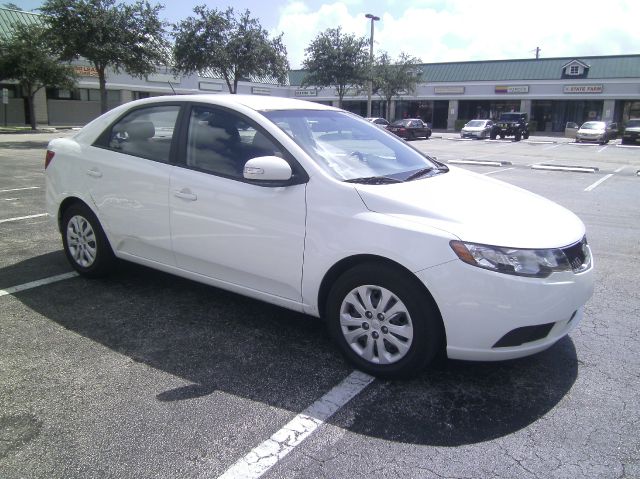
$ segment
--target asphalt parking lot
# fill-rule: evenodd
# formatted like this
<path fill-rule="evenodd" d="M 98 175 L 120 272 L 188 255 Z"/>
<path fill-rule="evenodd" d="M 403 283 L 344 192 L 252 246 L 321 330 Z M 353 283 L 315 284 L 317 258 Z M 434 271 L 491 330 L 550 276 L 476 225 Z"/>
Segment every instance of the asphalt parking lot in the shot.
<path fill-rule="evenodd" d="M 59 234 L 44 215 L 44 151 L 48 140 L 65 133 L 0 135 L 0 478 L 173 477 L 197 478 L 234 477 L 298 478 L 640 478 L 640 279 L 640 147 L 621 147 L 618 140 L 606 145 L 576 145 L 563 138 L 531 137 L 527 142 L 459 140 L 453 133 L 411 143 L 439 160 L 531 190 L 570 208 L 585 222 L 595 261 L 598 284 L 579 328 L 545 352 L 529 358 L 499 363 L 441 362 L 413 380 L 392 382 L 369 378 L 350 369 L 333 346 L 319 320 L 131 264 L 124 264 L 108 279 L 88 280 L 72 275 L 61 280 L 56 276 L 72 272 L 62 252 Z"/>

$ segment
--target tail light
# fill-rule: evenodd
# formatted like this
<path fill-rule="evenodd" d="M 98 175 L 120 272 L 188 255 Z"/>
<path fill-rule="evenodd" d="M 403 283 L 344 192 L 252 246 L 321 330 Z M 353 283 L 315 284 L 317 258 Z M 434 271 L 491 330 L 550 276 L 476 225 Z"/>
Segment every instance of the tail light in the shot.
<path fill-rule="evenodd" d="M 45 160 L 45 169 L 47 168 L 53 159 L 55 155 L 55 152 L 51 150 L 47 150 Z"/>

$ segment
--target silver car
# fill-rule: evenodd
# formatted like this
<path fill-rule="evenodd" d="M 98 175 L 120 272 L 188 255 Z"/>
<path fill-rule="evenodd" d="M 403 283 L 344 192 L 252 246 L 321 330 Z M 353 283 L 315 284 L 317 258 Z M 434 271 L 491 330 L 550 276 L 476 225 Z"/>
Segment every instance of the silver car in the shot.
<path fill-rule="evenodd" d="M 465 124 L 460 133 L 461 138 L 473 138 L 484 139 L 489 137 L 492 128 L 494 124 L 492 120 L 472 120 Z"/>
<path fill-rule="evenodd" d="M 618 132 L 617 125 L 614 123 L 607 123 L 603 121 L 589 121 L 584 123 L 576 133 L 576 143 L 585 142 L 596 142 L 600 144 L 606 144 L 612 139 L 616 139 Z"/>

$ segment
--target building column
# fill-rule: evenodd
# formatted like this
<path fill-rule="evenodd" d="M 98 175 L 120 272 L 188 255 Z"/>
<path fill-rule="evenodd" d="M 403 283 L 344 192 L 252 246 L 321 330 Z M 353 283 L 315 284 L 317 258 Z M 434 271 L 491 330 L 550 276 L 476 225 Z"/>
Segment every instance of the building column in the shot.
<path fill-rule="evenodd" d="M 129 102 L 133 100 L 133 92 L 130 90 L 121 90 L 120 93 L 120 104 L 124 104 Z"/>
<path fill-rule="evenodd" d="M 455 131 L 455 122 L 458 118 L 458 114 L 459 100 L 449 100 L 448 110 L 447 127 L 447 131 Z"/>
<path fill-rule="evenodd" d="M 48 111 L 46 92 L 46 88 L 40 88 L 36 93 L 34 97 L 34 104 L 35 116 L 36 124 L 49 124 Z"/>
<path fill-rule="evenodd" d="M 603 102 L 602 121 L 613 121 L 614 118 L 615 100 L 604 100 Z"/>
<path fill-rule="evenodd" d="M 520 111 L 527 114 L 527 117 L 530 122 L 531 119 L 531 115 L 532 101 L 527 99 L 522 99 L 521 102 Z"/>

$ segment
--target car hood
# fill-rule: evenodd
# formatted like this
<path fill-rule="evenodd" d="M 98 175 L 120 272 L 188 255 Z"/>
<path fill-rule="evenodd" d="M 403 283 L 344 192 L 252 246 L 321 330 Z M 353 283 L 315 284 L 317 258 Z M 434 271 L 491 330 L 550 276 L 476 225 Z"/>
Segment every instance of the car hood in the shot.
<path fill-rule="evenodd" d="M 465 126 L 464 125 L 463 130 L 468 131 L 480 131 L 486 129 L 484 128 L 488 128 L 485 126 Z"/>
<path fill-rule="evenodd" d="M 605 129 L 585 129 L 579 128 L 581 129 L 578 129 L 577 133 L 584 134 L 600 134 L 605 132 Z"/>
<path fill-rule="evenodd" d="M 446 231 L 464 241 L 518 248 L 541 248 L 562 247 L 579 241 L 585 233 L 584 224 L 575 214 L 551 201 L 527 191 L 500 181 L 453 167 L 448 173 L 409 182 L 384 185 L 355 185 L 367 209 Z"/>

